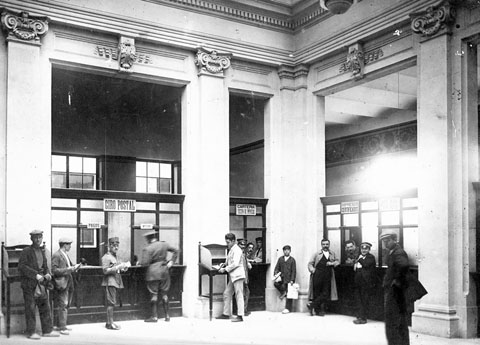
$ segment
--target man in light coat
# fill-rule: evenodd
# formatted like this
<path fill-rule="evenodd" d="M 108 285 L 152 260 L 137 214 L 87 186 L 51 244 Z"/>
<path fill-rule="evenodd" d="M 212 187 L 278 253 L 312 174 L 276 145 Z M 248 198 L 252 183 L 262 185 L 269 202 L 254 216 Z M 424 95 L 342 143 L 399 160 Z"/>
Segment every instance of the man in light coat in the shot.
<path fill-rule="evenodd" d="M 71 239 L 64 237 L 59 239 L 59 250 L 52 255 L 52 272 L 54 276 L 56 295 L 56 302 L 58 310 L 58 328 L 61 335 L 68 335 L 70 329 L 67 328 L 67 318 L 68 308 L 70 305 L 72 299 L 74 286 L 73 283 L 72 273 L 78 269 L 79 265 L 73 265 L 68 255 L 68 251 L 71 249 L 72 241 Z"/>
<path fill-rule="evenodd" d="M 237 305 L 237 318 L 232 318 L 232 322 L 242 322 L 244 314 L 244 298 L 243 293 L 244 281 L 246 277 L 242 250 L 236 243 L 236 236 L 232 233 L 227 233 L 225 236 L 225 240 L 227 247 L 229 250 L 226 261 L 219 270 L 219 273 L 223 273 L 227 272 L 229 275 L 229 281 L 223 294 L 224 304 L 223 314 L 216 319 L 230 319 L 232 311 L 232 299 L 234 292 Z"/>

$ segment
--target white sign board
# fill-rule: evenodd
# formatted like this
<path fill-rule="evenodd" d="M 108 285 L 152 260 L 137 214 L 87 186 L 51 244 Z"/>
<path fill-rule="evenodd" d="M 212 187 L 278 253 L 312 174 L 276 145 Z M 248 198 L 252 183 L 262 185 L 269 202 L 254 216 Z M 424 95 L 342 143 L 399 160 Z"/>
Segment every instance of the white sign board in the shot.
<path fill-rule="evenodd" d="M 256 205 L 246 204 L 236 204 L 236 215 L 256 215 Z"/>
<path fill-rule="evenodd" d="M 358 213 L 359 211 L 359 202 L 357 201 L 354 201 L 350 202 L 342 202 L 341 205 L 341 213 L 343 214 L 354 213 Z"/>
<path fill-rule="evenodd" d="M 104 199 L 104 211 L 117 212 L 136 212 L 136 200 L 118 199 Z"/>
<path fill-rule="evenodd" d="M 154 226 L 153 224 L 140 224 L 140 229 L 143 230 L 152 230 Z"/>
<path fill-rule="evenodd" d="M 87 225 L 87 229 L 99 229 L 101 228 L 101 224 L 99 223 L 88 223 Z"/>

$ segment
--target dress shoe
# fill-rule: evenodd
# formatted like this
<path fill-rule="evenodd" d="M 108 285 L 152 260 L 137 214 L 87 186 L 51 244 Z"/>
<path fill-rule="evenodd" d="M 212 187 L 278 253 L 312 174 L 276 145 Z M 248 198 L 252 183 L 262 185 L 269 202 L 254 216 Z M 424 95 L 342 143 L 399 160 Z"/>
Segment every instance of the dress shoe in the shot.
<path fill-rule="evenodd" d="M 120 330 L 120 326 L 116 325 L 118 324 L 113 323 L 111 324 L 106 324 L 106 328 L 110 330 Z"/>
<path fill-rule="evenodd" d="M 311 316 L 314 316 L 314 307 L 313 309 L 311 303 L 307 303 L 307 307 L 309 310 Z"/>
<path fill-rule="evenodd" d="M 156 323 L 158 320 L 158 318 L 156 317 L 151 317 L 149 318 L 144 320 L 144 322 L 152 323 Z"/>
<path fill-rule="evenodd" d="M 27 337 L 28 339 L 37 340 L 41 339 L 40 335 L 36 334 L 38 333 L 34 333 L 32 334 Z"/>
<path fill-rule="evenodd" d="M 58 332 L 62 335 L 69 335 L 69 331 L 65 329 L 66 330 L 61 330 Z"/>
<path fill-rule="evenodd" d="M 325 314 L 325 311 L 319 311 L 317 314 L 317 315 L 322 317 L 325 316 L 326 312 Z"/>
<path fill-rule="evenodd" d="M 357 319 L 352 321 L 354 322 L 352 323 L 357 324 L 366 324 L 367 322 L 367 320 L 363 319 Z"/>
<path fill-rule="evenodd" d="M 49 332 L 50 333 L 45 333 L 41 336 L 46 337 L 59 337 L 60 335 L 59 333 Z"/>
<path fill-rule="evenodd" d="M 216 317 L 216 319 L 230 319 L 230 316 L 223 314 L 221 315 Z"/>
<path fill-rule="evenodd" d="M 170 320 L 170 316 L 167 314 L 165 317 L 165 322 L 169 322 Z"/>
<path fill-rule="evenodd" d="M 249 311 L 245 311 L 244 314 L 244 316 L 248 316 L 252 313 Z"/>
<path fill-rule="evenodd" d="M 60 327 L 56 326 L 54 326 L 53 329 L 53 331 L 59 331 L 63 329 L 63 330 L 72 331 L 72 328 L 66 327 L 61 329 Z"/>
<path fill-rule="evenodd" d="M 232 319 L 231 321 L 234 322 L 243 322 L 243 317 L 241 316 L 237 316 L 237 317 Z"/>
<path fill-rule="evenodd" d="M 287 314 L 291 312 L 289 310 L 285 308 L 282 312 L 282 314 Z"/>

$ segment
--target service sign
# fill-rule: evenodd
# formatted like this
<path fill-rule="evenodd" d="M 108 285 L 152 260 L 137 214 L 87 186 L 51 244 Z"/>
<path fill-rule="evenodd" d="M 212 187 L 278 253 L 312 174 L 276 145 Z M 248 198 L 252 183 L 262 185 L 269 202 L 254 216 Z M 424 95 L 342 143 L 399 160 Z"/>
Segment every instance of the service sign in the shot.
<path fill-rule="evenodd" d="M 104 211 L 117 212 L 136 212 L 136 200 L 118 199 L 104 199 Z"/>
<path fill-rule="evenodd" d="M 256 205 L 246 204 L 236 204 L 236 215 L 249 215 L 247 216 L 254 215 L 252 216 L 256 215 Z"/>
<path fill-rule="evenodd" d="M 341 205 L 341 212 L 342 214 L 357 213 L 359 212 L 359 201 L 354 201 L 350 202 L 342 202 Z"/>
<path fill-rule="evenodd" d="M 88 223 L 87 225 L 87 229 L 100 229 L 102 225 L 99 223 Z"/>
<path fill-rule="evenodd" d="M 152 224 L 140 224 L 140 229 L 143 230 L 152 230 L 154 227 L 154 225 Z"/>

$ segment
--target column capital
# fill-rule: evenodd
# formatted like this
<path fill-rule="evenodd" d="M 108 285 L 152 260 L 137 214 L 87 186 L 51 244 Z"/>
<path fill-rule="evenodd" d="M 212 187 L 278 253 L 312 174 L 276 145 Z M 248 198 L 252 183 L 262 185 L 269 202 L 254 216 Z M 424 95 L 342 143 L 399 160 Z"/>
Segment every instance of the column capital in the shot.
<path fill-rule="evenodd" d="M 411 27 L 414 32 L 421 35 L 425 41 L 438 35 L 446 34 L 450 34 L 452 25 L 455 21 L 456 13 L 456 9 L 453 1 L 449 0 L 443 0 L 438 5 L 430 6 L 424 11 L 414 13 L 410 14 L 411 22 Z"/>
<path fill-rule="evenodd" d="M 14 12 L 6 9 L 2 9 L 1 16 L 1 22 L 2 28 L 7 34 L 7 40 L 13 40 L 35 44 L 40 44 L 40 39 L 48 30 L 48 26 L 49 18 L 41 16 L 32 16 L 27 12 L 24 11 L 20 12 Z"/>
<path fill-rule="evenodd" d="M 224 75 L 224 71 L 230 67 L 231 63 L 232 54 L 226 53 L 219 53 L 215 50 L 209 50 L 203 47 L 199 47 L 194 61 L 199 70 L 198 75 L 204 74 L 223 77 Z"/>
<path fill-rule="evenodd" d="M 286 89 L 295 91 L 295 90 L 303 88 L 307 88 L 307 79 L 310 67 L 305 64 L 301 64 L 293 66 L 285 65 L 281 65 L 278 69 L 278 75 L 280 79 L 281 83 L 281 89 Z"/>

